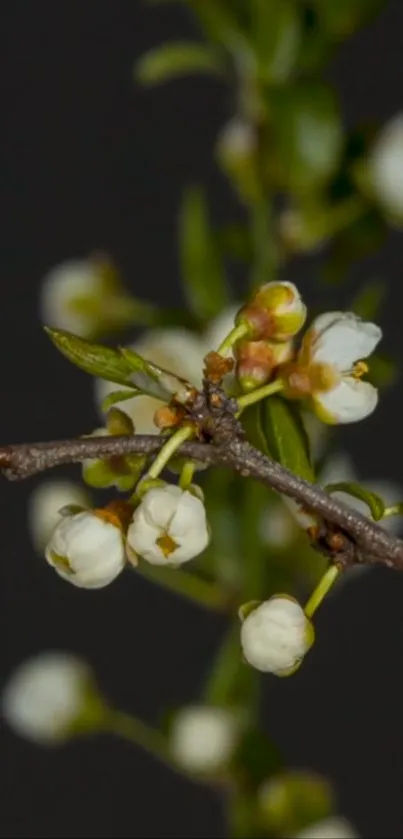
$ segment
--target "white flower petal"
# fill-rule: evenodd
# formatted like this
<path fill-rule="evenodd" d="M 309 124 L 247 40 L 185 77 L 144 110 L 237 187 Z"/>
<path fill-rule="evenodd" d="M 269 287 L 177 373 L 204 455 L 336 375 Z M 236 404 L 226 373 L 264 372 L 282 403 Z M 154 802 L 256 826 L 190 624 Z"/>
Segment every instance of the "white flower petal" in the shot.
<path fill-rule="evenodd" d="M 182 498 L 183 493 L 179 486 L 167 484 L 162 487 L 151 488 L 144 496 L 141 506 L 142 512 L 148 524 L 156 528 L 163 529 L 167 528 L 176 512 Z"/>
<path fill-rule="evenodd" d="M 84 687 L 90 676 L 90 671 L 86 664 L 72 655 L 61 652 L 47 652 L 39 655 L 21 664 L 11 676 L 2 694 L 2 713 L 8 723 L 19 735 L 44 744 L 51 744 L 63 738 L 67 729 L 80 714 L 84 701 Z"/>
<path fill-rule="evenodd" d="M 378 391 L 372 384 L 352 377 L 344 377 L 342 381 L 332 390 L 315 394 L 314 400 L 332 419 L 331 421 L 336 424 L 341 424 L 354 422 L 362 420 L 372 414 L 378 403 Z"/>
<path fill-rule="evenodd" d="M 375 324 L 363 321 L 352 313 L 345 313 L 340 317 L 329 321 L 327 326 L 323 326 L 326 316 L 322 316 L 321 332 L 316 325 L 321 322 L 319 317 L 313 325 L 313 329 L 318 332 L 313 348 L 313 357 L 315 362 L 327 363 L 332 365 L 342 372 L 351 370 L 355 362 L 369 356 L 378 344 L 382 336 L 382 330 Z M 329 319 L 335 313 L 327 313 Z"/>
<path fill-rule="evenodd" d="M 135 512 L 127 533 L 127 541 L 131 548 L 140 556 L 152 564 L 159 565 L 167 565 L 167 559 L 161 548 L 156 541 L 163 535 L 163 531 L 159 527 L 154 524 L 149 523 L 141 504 Z"/>
<path fill-rule="evenodd" d="M 42 322 L 61 329 L 73 332 L 87 338 L 98 321 L 97 313 L 76 311 L 72 305 L 75 299 L 85 296 L 96 298 L 104 291 L 104 281 L 92 260 L 69 260 L 53 268 L 45 277 L 42 284 L 40 303 Z"/>

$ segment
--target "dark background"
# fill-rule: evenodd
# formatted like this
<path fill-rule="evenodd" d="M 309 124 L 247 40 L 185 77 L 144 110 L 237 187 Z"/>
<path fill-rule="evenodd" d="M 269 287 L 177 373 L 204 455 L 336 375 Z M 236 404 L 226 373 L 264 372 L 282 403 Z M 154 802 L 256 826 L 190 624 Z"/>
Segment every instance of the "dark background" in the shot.
<path fill-rule="evenodd" d="M 218 220 L 236 211 L 231 195 L 212 164 L 212 144 L 219 128 L 232 113 L 231 95 L 215 81 L 191 78 L 145 93 L 132 82 L 132 63 L 144 50 L 166 39 L 195 36 L 191 19 L 180 6 L 168 4 L 151 8 L 135 0 L 74 0 L 54 2 L 10 0 L 1 4 L 1 171 L 0 432 L 2 443 L 75 435 L 93 427 L 96 421 L 89 380 L 57 355 L 41 331 L 37 310 L 40 279 L 51 266 L 69 257 L 85 256 L 95 248 L 111 252 L 134 291 L 165 304 L 177 301 L 180 295 L 175 244 L 176 215 L 182 185 L 195 180 L 207 183 Z M 290 765 L 314 767 L 333 778 L 342 811 L 354 821 L 363 836 L 403 836 L 403 579 L 381 568 L 348 585 L 322 607 L 317 617 L 318 643 L 293 681 L 265 678 L 264 724 L 269 734 L 285 752 Z M 2 681 L 24 657 L 48 647 L 72 649 L 92 661 L 105 691 L 115 703 L 154 722 L 167 706 L 194 700 L 225 623 L 134 577 L 123 576 L 111 587 L 92 594 L 64 585 L 33 552 L 26 524 L 26 501 L 34 479 L 22 485 L 0 483 Z M 1 831 L 10 836 L 223 836 L 221 803 L 213 794 L 178 777 L 128 745 L 108 738 L 75 743 L 56 751 L 37 749 L 2 729 Z M 343 47 L 330 72 L 340 92 L 348 125 L 367 117 L 385 120 L 402 106 L 403 2 L 391 0 L 380 18 Z M 342 431 L 363 475 L 393 478 L 403 484 L 401 441 L 403 409 L 399 382 L 384 398 L 373 419 Z M 356 280 L 381 276 L 390 287 L 382 324 L 386 330 L 385 348 L 402 357 L 402 237 L 394 233 L 382 253 L 356 270 Z M 289 274 L 309 296 L 314 263 L 293 264 Z M 345 301 L 341 291 L 328 299 L 340 309 Z"/>

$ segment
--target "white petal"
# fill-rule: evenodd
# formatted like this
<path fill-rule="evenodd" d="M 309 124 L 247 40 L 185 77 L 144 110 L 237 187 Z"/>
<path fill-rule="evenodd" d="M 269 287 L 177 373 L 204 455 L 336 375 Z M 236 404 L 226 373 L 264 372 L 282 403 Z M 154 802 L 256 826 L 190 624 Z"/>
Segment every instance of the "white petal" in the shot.
<path fill-rule="evenodd" d="M 39 655 L 21 664 L 11 676 L 2 696 L 2 712 L 9 725 L 21 736 L 46 744 L 51 744 L 64 736 L 67 727 L 79 716 L 84 702 L 84 684 L 90 677 L 90 671 L 84 662 L 67 653 L 48 652 Z"/>
<path fill-rule="evenodd" d="M 127 533 L 127 541 L 131 548 L 140 556 L 152 564 L 159 565 L 167 565 L 167 558 L 157 543 L 157 541 L 163 534 L 162 530 L 148 521 L 145 515 L 144 509 L 141 503 L 135 512 Z"/>
<path fill-rule="evenodd" d="M 182 496 L 182 490 L 177 486 L 168 484 L 163 487 L 159 487 L 151 489 L 144 495 L 141 505 L 144 517 L 148 524 L 156 528 L 165 529 L 170 525 L 172 519 L 176 512 Z"/>
<path fill-rule="evenodd" d="M 378 198 L 384 205 L 386 209 L 400 217 L 403 217 L 403 112 L 399 112 L 389 121 L 383 129 L 375 145 L 369 160 L 372 183 Z"/>
<path fill-rule="evenodd" d="M 375 324 L 363 321 L 352 313 L 344 313 L 342 316 L 329 321 L 327 325 L 323 326 L 326 316 L 322 316 L 322 323 L 319 317 L 313 327 L 319 333 L 313 348 L 313 357 L 315 362 L 319 362 L 331 364 L 342 372 L 351 370 L 355 362 L 369 356 L 378 344 L 382 336 L 382 330 Z M 329 318 L 336 313 L 327 313 Z M 319 321 L 321 332 L 317 327 Z"/>
<path fill-rule="evenodd" d="M 351 377 L 344 377 L 342 381 L 334 388 L 330 391 L 315 394 L 315 401 L 331 418 L 329 421 L 335 424 L 344 424 L 359 421 L 364 419 L 374 411 L 378 402 L 378 391 L 374 386 L 367 382 Z"/>
<path fill-rule="evenodd" d="M 90 313 L 77 312 L 72 308 L 72 304 L 76 298 L 87 296 L 96 298 L 103 292 L 104 282 L 91 260 L 68 260 L 52 269 L 45 277 L 42 284 L 40 305 L 42 322 L 86 337 L 91 331 L 98 318 Z"/>
<path fill-rule="evenodd" d="M 91 512 L 84 512 L 71 516 L 67 516 L 58 524 L 46 549 L 45 555 L 47 560 L 55 569 L 60 576 L 78 587 L 91 588 L 100 588 L 110 583 L 121 573 L 126 563 L 123 537 L 119 528 L 111 523 L 103 520 Z M 70 567 L 66 568 L 54 558 L 54 554 L 66 559 Z"/>

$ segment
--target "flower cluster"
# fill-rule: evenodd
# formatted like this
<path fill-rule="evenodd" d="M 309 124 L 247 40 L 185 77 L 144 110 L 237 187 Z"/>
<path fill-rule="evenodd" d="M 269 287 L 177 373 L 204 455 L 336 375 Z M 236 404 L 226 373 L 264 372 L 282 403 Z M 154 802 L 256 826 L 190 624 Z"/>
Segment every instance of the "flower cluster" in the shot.
<path fill-rule="evenodd" d="M 164 485 L 149 489 L 136 506 L 125 502 L 113 502 L 101 509 L 61 510 L 62 517 L 54 530 L 46 548 L 45 555 L 48 562 L 62 578 L 79 587 L 93 589 L 104 587 L 118 577 L 128 562 L 136 566 L 139 557 L 154 565 L 165 565 L 178 566 L 200 554 L 208 546 L 209 532 L 204 504 L 194 488 L 183 490 L 175 485 Z"/>

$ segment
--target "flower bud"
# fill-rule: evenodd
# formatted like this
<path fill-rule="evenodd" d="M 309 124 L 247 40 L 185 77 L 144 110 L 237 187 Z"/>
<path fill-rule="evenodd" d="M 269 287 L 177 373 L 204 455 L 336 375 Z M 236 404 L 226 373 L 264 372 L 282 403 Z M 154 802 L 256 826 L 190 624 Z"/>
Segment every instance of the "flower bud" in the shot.
<path fill-rule="evenodd" d="M 291 342 L 278 343 L 267 341 L 253 341 L 241 340 L 236 347 L 237 363 L 237 379 L 241 386 L 243 391 L 248 392 L 268 382 L 277 366 L 290 360 L 292 356 L 292 346 Z"/>
<path fill-rule="evenodd" d="M 320 776 L 309 772 L 299 770 L 283 772 L 267 779 L 260 787 L 258 791 L 257 800 L 261 821 L 271 834 L 278 836 L 289 836 L 315 822 L 326 818 L 333 811 L 334 803 L 334 796 L 330 784 Z"/>
<path fill-rule="evenodd" d="M 180 565 L 198 555 L 207 547 L 209 540 L 209 531 L 203 501 L 187 490 L 183 491 L 178 486 L 167 485 L 150 489 L 144 496 L 135 511 L 127 533 L 127 539 L 130 549 L 153 565 Z"/>
<path fill-rule="evenodd" d="M 270 672 L 279 676 L 291 675 L 297 668 L 314 641 L 314 630 L 313 626 L 296 600 L 286 595 L 276 595 L 269 600 L 264 602 L 251 612 L 244 620 L 241 630 L 241 643 L 245 659 L 254 667 L 263 672 Z"/>
<path fill-rule="evenodd" d="M 94 692 L 91 673 L 86 664 L 71 654 L 60 652 L 45 652 L 21 664 L 11 676 L 3 692 L 2 699 L 2 713 L 8 724 L 18 735 L 45 745 L 57 744 L 68 737 L 76 724 L 85 712 L 90 691 Z"/>
<path fill-rule="evenodd" d="M 284 342 L 295 336 L 302 327 L 306 318 L 306 308 L 295 285 L 289 282 L 270 282 L 260 287 L 250 302 L 237 313 L 236 324 L 245 324 L 248 328 L 247 337 L 253 340 L 268 340 Z"/>
<path fill-rule="evenodd" d="M 101 510 L 81 512 L 64 516 L 56 527 L 46 549 L 45 555 L 48 562 L 62 578 L 79 587 L 93 589 L 100 588 L 109 584 L 121 573 L 126 563 L 124 539 L 121 520 L 116 511 Z"/>
<path fill-rule="evenodd" d="M 170 744 L 172 756 L 179 766 L 186 771 L 197 773 L 214 773 L 225 767 L 231 758 L 238 743 L 240 728 L 240 721 L 236 712 L 228 708 L 213 706 L 188 706 L 180 710 L 175 717 L 170 734 L 171 738 Z"/>

